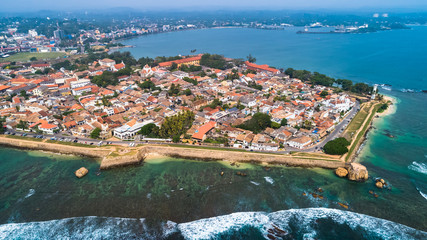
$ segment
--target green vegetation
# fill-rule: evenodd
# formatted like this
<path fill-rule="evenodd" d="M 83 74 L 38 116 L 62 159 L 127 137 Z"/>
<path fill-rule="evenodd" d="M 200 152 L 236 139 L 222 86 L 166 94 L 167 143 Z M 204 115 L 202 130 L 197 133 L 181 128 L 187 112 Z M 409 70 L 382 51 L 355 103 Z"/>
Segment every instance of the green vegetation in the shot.
<path fill-rule="evenodd" d="M 342 137 L 338 138 L 337 138 L 326 143 L 323 149 L 324 149 L 325 153 L 333 155 L 342 155 L 348 152 L 348 150 L 347 146 L 351 145 L 350 144 L 350 142 L 344 138 Z"/>
<path fill-rule="evenodd" d="M 316 85 L 320 85 L 330 87 L 332 87 L 334 83 L 341 86 L 342 90 L 349 91 L 359 94 L 370 94 L 374 88 L 364 83 L 357 83 L 353 85 L 353 83 L 351 80 L 343 79 L 335 79 L 319 73 L 317 72 L 312 73 L 306 70 L 296 70 L 292 68 L 285 69 L 285 74 L 289 75 L 292 78 L 297 78 L 305 82 Z"/>
<path fill-rule="evenodd" d="M 9 138 L 13 138 L 15 139 L 26 140 L 40 142 L 44 141 L 42 140 L 44 139 L 29 137 L 27 137 L 15 135 L 8 135 L 5 137 Z"/>
<path fill-rule="evenodd" d="M 256 58 L 254 57 L 250 54 L 247 56 L 247 60 L 251 63 L 255 63 L 256 62 Z"/>
<path fill-rule="evenodd" d="M 180 70 L 184 72 L 197 72 L 202 70 L 202 67 L 201 66 L 189 65 L 183 64 L 179 67 L 179 71 Z"/>
<path fill-rule="evenodd" d="M 101 130 L 102 129 L 96 128 L 90 133 L 90 137 L 94 139 L 95 139 L 99 138 Z"/>
<path fill-rule="evenodd" d="M 267 114 L 262 113 L 258 112 L 259 113 L 255 113 L 250 120 L 248 120 L 242 124 L 241 124 L 236 127 L 244 129 L 249 130 L 255 133 L 258 133 L 264 130 L 268 127 L 271 127 L 272 123 L 271 121 L 271 117 Z"/>
<path fill-rule="evenodd" d="M 142 90 L 147 89 L 149 89 L 153 91 L 155 90 L 159 90 L 161 88 L 156 87 L 156 86 L 151 80 L 147 80 L 141 83 L 138 83 L 138 85 Z"/>
<path fill-rule="evenodd" d="M 192 85 L 197 85 L 198 84 L 197 80 L 187 77 L 184 77 L 183 80 L 187 82 L 194 84 Z"/>
<path fill-rule="evenodd" d="M 352 144 L 349 150 L 348 154 L 346 158 L 346 162 L 348 160 L 358 144 L 361 139 L 364 135 L 370 125 L 371 124 L 365 124 L 354 140 L 354 144 Z M 370 123 L 375 115 L 376 113 L 376 112 L 380 106 L 380 104 L 375 104 L 377 105 L 373 106 L 372 112 L 370 114 L 367 120 L 367 123 Z"/>
<path fill-rule="evenodd" d="M 6 117 L 0 117 L 0 134 L 4 134 L 6 131 L 6 129 L 4 125 L 6 121 Z"/>
<path fill-rule="evenodd" d="M 138 133 L 149 138 L 157 138 L 161 137 L 159 135 L 160 128 L 153 123 L 151 123 L 143 126 Z"/>
<path fill-rule="evenodd" d="M 287 120 L 286 118 L 283 118 L 281 121 L 280 125 L 282 126 L 286 126 L 288 121 Z"/>
<path fill-rule="evenodd" d="M 79 143 L 69 142 L 60 141 L 52 140 L 46 140 L 46 143 L 51 143 L 64 145 L 80 147 L 92 148 L 96 148 L 98 146 L 94 145 L 91 145 Z M 38 139 L 41 140 L 43 139 Z"/>
<path fill-rule="evenodd" d="M 42 60 L 55 59 L 59 57 L 63 57 L 67 54 L 63 52 L 57 52 L 37 53 L 33 53 L 21 52 L 23 53 L 19 53 L 9 56 L 11 57 L 5 58 L 0 58 L 0 62 L 25 62 L 29 61 L 34 57 L 38 59 L 38 60 Z"/>
<path fill-rule="evenodd" d="M 224 70 L 230 67 L 230 66 L 225 60 L 223 56 L 215 54 L 211 55 L 212 54 L 205 54 L 201 57 L 200 64 L 201 65 L 208 67 Z"/>
<path fill-rule="evenodd" d="M 389 104 L 385 103 L 383 104 L 378 108 L 377 112 L 380 113 L 384 112 L 386 109 L 387 111 L 388 105 Z"/>
<path fill-rule="evenodd" d="M 159 131 L 159 135 L 164 138 L 173 138 L 175 141 L 178 136 L 178 140 L 181 135 L 186 133 L 187 131 L 192 125 L 195 118 L 195 114 L 193 112 L 189 111 L 183 111 L 185 112 L 181 112 L 176 115 L 170 117 L 166 117 Z"/>
<path fill-rule="evenodd" d="M 176 85 L 172 83 L 168 91 L 168 95 L 171 96 L 175 96 L 180 95 L 181 91 L 181 88 L 179 84 L 177 85 Z"/>

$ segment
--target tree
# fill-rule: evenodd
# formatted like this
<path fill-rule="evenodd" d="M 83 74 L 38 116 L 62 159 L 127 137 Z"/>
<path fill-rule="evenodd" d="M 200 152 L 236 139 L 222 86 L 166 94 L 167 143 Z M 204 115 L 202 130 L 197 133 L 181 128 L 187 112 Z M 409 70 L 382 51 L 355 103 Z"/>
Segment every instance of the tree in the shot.
<path fill-rule="evenodd" d="M 281 121 L 280 125 L 282 126 L 286 126 L 288 121 L 287 120 L 286 118 L 283 118 Z"/>
<path fill-rule="evenodd" d="M 106 87 L 109 85 L 116 85 L 118 84 L 118 80 L 116 76 L 112 72 L 108 71 L 104 71 L 101 75 L 93 77 L 94 78 L 90 81 L 93 83 L 99 86 L 100 87 Z"/>
<path fill-rule="evenodd" d="M 27 123 L 29 122 L 20 120 L 18 124 L 17 123 L 16 128 L 23 129 L 28 129 L 29 124 Z"/>
<path fill-rule="evenodd" d="M 171 71 L 176 70 L 178 67 L 177 63 L 173 62 L 171 65 L 172 66 L 168 69 Z"/>
<path fill-rule="evenodd" d="M 166 117 L 160 129 L 159 134 L 161 137 L 166 138 L 172 138 L 176 136 L 180 137 L 181 135 L 186 133 L 187 131 L 192 125 L 195 118 L 195 114 L 191 111 L 183 111 L 185 112 L 181 112 L 176 115 L 170 117 Z"/>
<path fill-rule="evenodd" d="M 351 145 L 349 144 L 351 143 L 344 138 L 342 137 L 338 138 L 337 138 L 328 142 L 327 142 L 323 148 L 325 152 L 325 153 L 333 155 L 342 155 L 348 152 L 348 150 L 347 146 Z"/>
<path fill-rule="evenodd" d="M 328 95 L 328 92 L 324 90 L 320 93 L 320 95 L 323 99 L 324 98 Z"/>
<path fill-rule="evenodd" d="M 247 60 L 251 63 L 255 63 L 256 62 L 256 58 L 254 57 L 250 54 L 247 56 Z"/>
<path fill-rule="evenodd" d="M 144 136 L 146 136 L 152 138 L 158 138 L 159 136 L 159 127 L 154 124 L 155 123 L 151 123 L 143 126 L 138 133 Z"/>
<path fill-rule="evenodd" d="M 340 87 L 345 91 L 351 91 L 353 84 L 354 83 L 350 80 L 344 79 L 338 79 L 337 78 L 336 83 L 342 86 Z"/>
<path fill-rule="evenodd" d="M 281 124 L 274 122 L 271 123 L 271 128 L 276 129 L 280 128 L 281 126 Z"/>
<path fill-rule="evenodd" d="M 36 57 L 32 57 L 31 56 L 30 61 L 37 61 L 37 58 Z"/>
<path fill-rule="evenodd" d="M 259 112 L 258 112 L 254 114 L 251 119 L 248 120 L 242 124 L 238 125 L 237 127 L 244 129 L 249 130 L 255 133 L 258 133 L 264 130 L 272 125 L 271 122 L 271 117 L 267 114 Z"/>
<path fill-rule="evenodd" d="M 223 56 L 215 54 L 211 55 L 212 54 L 203 54 L 200 61 L 200 65 L 201 65 L 213 68 L 220 69 L 224 70 L 230 67 L 230 66 L 225 60 Z"/>
<path fill-rule="evenodd" d="M 90 137 L 94 139 L 95 139 L 99 138 L 101 130 L 100 128 L 96 128 L 90 133 Z"/>
<path fill-rule="evenodd" d="M 186 89 L 185 91 L 184 89 L 184 93 L 186 96 L 190 96 L 192 93 L 190 89 Z"/>

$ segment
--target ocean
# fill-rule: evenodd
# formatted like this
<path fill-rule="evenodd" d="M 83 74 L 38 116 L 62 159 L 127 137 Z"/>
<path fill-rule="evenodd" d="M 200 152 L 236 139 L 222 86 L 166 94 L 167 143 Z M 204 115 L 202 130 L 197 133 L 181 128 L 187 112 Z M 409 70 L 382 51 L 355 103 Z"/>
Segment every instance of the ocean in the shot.
<path fill-rule="evenodd" d="M 203 162 L 179 159 L 164 159 L 150 160 L 139 166 L 108 170 L 97 176 L 98 162 L 91 159 L 31 151 L 25 151 L 1 147 L 0 153 L 0 239 L 43 239 L 60 238 L 81 239 L 85 238 L 98 239 L 112 238 L 165 239 L 427 239 L 427 120 L 427 94 L 418 91 L 427 89 L 427 74 L 425 66 L 427 59 L 427 26 L 413 26 L 411 30 L 401 30 L 362 34 L 296 34 L 297 28 L 282 30 L 262 30 L 237 28 L 195 30 L 152 35 L 126 40 L 124 44 L 137 46 L 123 51 L 130 51 L 136 57 L 187 54 L 194 48 L 199 53 L 219 53 L 227 57 L 242 58 L 250 54 L 257 58 L 257 63 L 283 68 L 305 69 L 359 82 L 389 84 L 379 91 L 397 99 L 396 113 L 375 121 L 375 127 L 369 134 L 358 160 L 368 167 L 371 177 L 366 183 L 357 183 L 336 177 L 332 170 L 283 167 L 278 166 L 267 169 L 259 165 L 243 164 L 237 167 L 224 162 Z M 375 177 L 384 178 L 393 187 L 380 190 L 374 187 Z M 77 179 L 73 172 L 82 166 L 87 167 L 90 172 L 85 178 Z M 247 172 L 247 177 L 237 176 L 236 171 Z M 369 191 L 374 191 L 379 197 L 374 197 Z M 349 205 L 347 209 L 338 203 Z"/>

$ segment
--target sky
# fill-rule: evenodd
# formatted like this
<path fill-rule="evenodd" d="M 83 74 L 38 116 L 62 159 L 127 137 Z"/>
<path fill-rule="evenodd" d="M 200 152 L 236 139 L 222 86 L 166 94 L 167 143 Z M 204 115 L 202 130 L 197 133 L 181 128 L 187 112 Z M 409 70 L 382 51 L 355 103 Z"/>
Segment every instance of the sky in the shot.
<path fill-rule="evenodd" d="M 280 10 L 284 9 L 299 10 L 313 10 L 332 9 L 347 10 L 370 9 L 402 9 L 427 10 L 427 0 L 261 0 L 167 0 L 74 0 L 1 0 L 1 11 L 11 11 L 16 12 L 25 11 L 52 10 L 83 10 L 108 9 L 118 7 L 128 7 L 140 10 L 163 10 L 167 9 L 176 10 L 207 10 L 212 9 L 237 10 L 241 9 L 245 10 L 249 9 L 266 10 Z"/>

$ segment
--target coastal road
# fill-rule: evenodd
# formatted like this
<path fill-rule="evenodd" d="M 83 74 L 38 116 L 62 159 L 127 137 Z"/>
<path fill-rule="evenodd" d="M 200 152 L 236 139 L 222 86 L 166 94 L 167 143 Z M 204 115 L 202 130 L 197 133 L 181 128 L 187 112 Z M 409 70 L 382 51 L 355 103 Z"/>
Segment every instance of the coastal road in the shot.
<path fill-rule="evenodd" d="M 360 103 L 356 101 L 356 103 L 350 111 L 346 116 L 340 123 L 336 125 L 334 130 L 325 137 L 321 142 L 306 149 L 301 150 L 307 152 L 311 152 L 321 148 L 328 142 L 340 136 L 348 125 L 354 116 L 356 115 L 360 108 Z"/>

